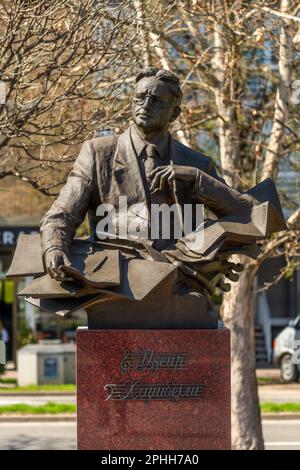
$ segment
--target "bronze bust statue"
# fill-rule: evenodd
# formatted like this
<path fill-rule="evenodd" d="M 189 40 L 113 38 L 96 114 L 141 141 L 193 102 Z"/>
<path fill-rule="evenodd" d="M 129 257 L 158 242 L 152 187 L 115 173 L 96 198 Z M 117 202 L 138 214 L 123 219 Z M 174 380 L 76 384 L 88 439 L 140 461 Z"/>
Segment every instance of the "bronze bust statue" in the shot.
<path fill-rule="evenodd" d="M 28 244 L 31 255 L 31 269 L 25 261 L 21 270 L 20 253 L 24 253 L 25 235 L 19 242 L 9 276 L 36 275 L 36 279 L 20 293 L 33 303 L 54 312 L 68 313 L 80 308 L 86 308 L 90 328 L 217 328 L 217 315 L 209 298 L 216 287 L 227 290 L 231 287 L 224 282 L 224 277 L 237 282 L 241 266 L 227 261 L 232 253 L 242 253 L 255 257 L 259 251 L 255 242 L 273 231 L 286 229 L 285 223 L 275 186 L 269 179 L 245 193 L 230 188 L 217 173 L 212 159 L 174 139 L 169 132 L 170 124 L 179 116 L 182 96 L 179 80 L 171 72 L 154 68 L 145 68 L 137 75 L 132 101 L 132 125 L 122 134 L 94 138 L 84 143 L 67 181 L 56 200 L 41 222 L 41 256 L 39 241 L 32 239 Z M 172 206 L 181 214 L 172 213 L 169 219 L 169 237 L 161 236 L 161 226 L 156 231 L 156 237 L 151 237 L 150 208 L 161 205 Z M 181 224 L 188 206 L 191 216 L 190 232 L 175 236 L 174 227 L 176 216 Z M 86 240 L 73 239 L 87 213 L 90 225 L 90 237 Z M 211 212 L 198 226 L 194 209 L 201 204 Z M 102 221 L 110 220 L 116 229 L 110 237 L 104 238 Z M 124 223 L 135 228 L 135 236 L 122 236 Z M 126 197 L 126 221 L 119 209 L 120 197 Z M 98 209 L 109 205 L 116 209 L 108 220 L 107 213 Z"/>

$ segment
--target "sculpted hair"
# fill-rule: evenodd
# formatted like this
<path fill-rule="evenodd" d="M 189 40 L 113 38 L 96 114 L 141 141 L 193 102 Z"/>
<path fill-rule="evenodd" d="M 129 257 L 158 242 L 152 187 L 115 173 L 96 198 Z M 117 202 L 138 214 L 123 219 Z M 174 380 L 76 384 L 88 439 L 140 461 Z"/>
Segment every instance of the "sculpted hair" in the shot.
<path fill-rule="evenodd" d="M 182 98 L 182 92 L 179 79 L 175 75 L 169 71 L 164 69 L 160 69 L 153 67 L 148 67 L 141 70 L 136 77 L 135 83 L 138 83 L 142 78 L 149 77 L 154 77 L 164 82 L 168 88 L 170 92 L 176 100 L 175 105 L 180 106 Z"/>

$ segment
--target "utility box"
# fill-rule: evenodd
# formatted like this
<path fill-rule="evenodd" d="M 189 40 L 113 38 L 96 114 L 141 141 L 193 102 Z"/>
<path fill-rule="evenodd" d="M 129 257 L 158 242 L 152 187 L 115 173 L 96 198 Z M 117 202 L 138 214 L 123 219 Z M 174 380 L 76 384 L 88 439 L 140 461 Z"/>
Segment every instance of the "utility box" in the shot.
<path fill-rule="evenodd" d="M 59 340 L 42 340 L 37 344 L 33 344 L 27 345 L 19 349 L 17 353 L 18 377 L 18 386 L 53 384 L 75 384 L 76 373 L 75 372 L 75 344 L 71 343 L 63 343 Z"/>

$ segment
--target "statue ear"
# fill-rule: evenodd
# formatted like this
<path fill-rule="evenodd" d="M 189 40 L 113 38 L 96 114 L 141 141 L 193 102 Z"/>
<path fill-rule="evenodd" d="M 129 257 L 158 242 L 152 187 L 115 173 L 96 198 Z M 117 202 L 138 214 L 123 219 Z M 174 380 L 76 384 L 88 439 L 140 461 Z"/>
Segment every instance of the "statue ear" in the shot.
<path fill-rule="evenodd" d="M 175 106 L 173 109 L 173 110 L 172 114 L 170 118 L 170 122 L 172 122 L 176 120 L 179 116 L 181 112 L 181 108 L 179 106 Z"/>

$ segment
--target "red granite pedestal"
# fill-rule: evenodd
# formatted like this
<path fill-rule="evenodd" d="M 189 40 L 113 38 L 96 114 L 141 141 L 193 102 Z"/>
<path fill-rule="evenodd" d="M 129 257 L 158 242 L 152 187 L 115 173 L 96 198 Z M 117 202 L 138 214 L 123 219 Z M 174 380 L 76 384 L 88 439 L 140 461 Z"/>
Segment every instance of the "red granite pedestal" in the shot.
<path fill-rule="evenodd" d="M 172 330 L 92 330 L 78 329 L 77 334 L 77 408 L 78 449 L 109 450 L 126 449 L 137 450 L 230 449 L 231 441 L 230 402 L 230 332 L 225 329 Z"/>

